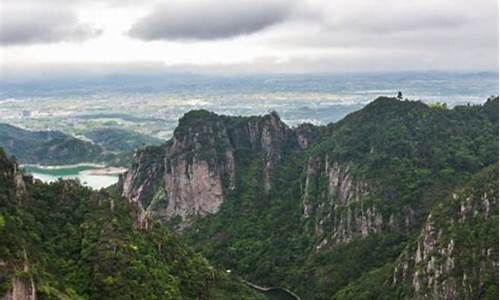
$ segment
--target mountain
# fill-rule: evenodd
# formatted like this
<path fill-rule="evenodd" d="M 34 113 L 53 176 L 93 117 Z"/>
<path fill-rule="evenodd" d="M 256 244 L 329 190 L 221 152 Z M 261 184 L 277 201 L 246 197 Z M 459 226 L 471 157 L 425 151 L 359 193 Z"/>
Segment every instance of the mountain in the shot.
<path fill-rule="evenodd" d="M 222 116 L 202 110 L 189 112 L 182 117 L 172 139 L 162 146 L 150 147 L 136 153 L 129 170 L 120 180 L 119 187 L 122 194 L 139 208 L 138 222 L 148 229 L 151 217 L 169 225 L 181 233 L 188 243 L 200 251 L 214 264 L 261 285 L 286 287 L 306 299 L 363 298 L 412 298 L 441 297 L 451 299 L 473 295 L 485 296 L 498 285 L 497 275 L 487 272 L 481 277 L 460 255 L 453 259 L 465 276 L 472 276 L 471 281 L 458 285 L 457 269 L 441 266 L 434 256 L 416 254 L 414 247 L 434 218 L 432 212 L 450 203 L 450 197 L 470 185 L 474 178 L 498 163 L 498 97 L 488 99 L 484 105 L 455 107 L 451 110 L 442 105 L 427 105 L 421 102 L 380 97 L 362 109 L 349 115 L 339 122 L 325 126 L 306 124 L 290 129 L 276 113 L 255 117 L 236 117 Z M 498 262 L 498 237 L 486 232 L 472 232 L 471 224 L 454 228 L 460 235 L 476 234 L 475 239 L 488 238 L 476 247 L 469 247 L 470 254 L 482 258 L 488 252 L 484 270 L 492 270 Z M 435 240 L 449 242 L 443 229 L 457 217 L 453 210 L 440 214 L 442 222 L 433 231 L 444 233 Z M 485 222 L 498 222 L 495 198 L 489 196 L 491 220 Z M 453 276 L 454 280 L 442 291 L 435 289 L 436 283 Z M 428 253 L 441 252 L 443 257 L 455 257 L 438 246 Z M 425 273 L 421 269 L 429 260 L 433 264 Z M 484 211 L 473 205 L 472 209 L 485 218 Z M 489 176 L 490 184 L 498 184 L 498 177 Z M 467 247 L 455 240 L 458 249 Z"/>
<path fill-rule="evenodd" d="M 283 154 L 298 145 L 292 132 L 279 118 L 276 113 L 263 117 L 240 117 L 234 118 L 221 116 L 201 110 L 190 112 L 179 120 L 179 125 L 174 132 L 174 138 L 161 147 L 151 147 L 136 153 L 130 172 L 122 180 L 123 194 L 132 201 L 139 203 L 144 215 L 153 215 L 164 220 L 179 220 L 181 226 L 189 223 L 196 217 L 216 213 L 224 199 L 224 191 L 235 191 L 237 186 L 236 170 L 240 162 L 246 165 L 256 159 L 261 160 L 261 164 L 255 166 L 262 174 L 264 190 L 270 189 L 272 171 L 275 164 Z"/>
<path fill-rule="evenodd" d="M 164 142 L 160 139 L 129 130 L 110 127 L 100 127 L 84 132 L 83 134 L 86 138 L 99 145 L 109 152 L 130 152 L 144 147 L 147 145 L 159 145 Z"/>
<path fill-rule="evenodd" d="M 81 162 L 88 162 L 95 161 L 102 152 L 102 148 L 89 142 L 81 140 L 58 131 L 32 131 L 26 130 L 6 124 L 0 124 L 0 147 L 4 148 L 7 153 L 15 156 L 21 163 L 42 164 L 69 164 Z"/>
<path fill-rule="evenodd" d="M 64 164 L 72 164 L 86 162 L 104 163 L 121 166 L 126 165 L 133 151 L 145 147 L 145 145 L 156 145 L 161 144 L 161 140 L 138 133 L 127 130 L 112 128 L 97 128 L 84 133 L 85 140 L 80 139 L 63 133 L 59 131 L 31 131 L 6 124 L 0 124 L 0 146 L 9 154 L 15 156 L 20 163 L 27 164 L 57 165 Z"/>
<path fill-rule="evenodd" d="M 472 177 L 463 187 L 458 188 L 447 195 L 432 208 L 415 239 L 408 243 L 395 262 L 366 274 L 336 294 L 338 299 L 414 298 L 419 299 L 498 299 L 498 168 L 498 164 L 483 169 Z"/>
<path fill-rule="evenodd" d="M 151 222 L 147 232 L 135 225 L 136 208 L 111 190 L 94 192 L 74 181 L 61 181 L 50 184 L 43 184 L 22 173 L 15 162 L 8 158 L 0 147 L 0 296 L 4 299 L 22 300 L 31 299 L 264 299 L 238 279 L 214 268 L 203 257 L 186 246 L 176 235 L 157 222 Z"/>

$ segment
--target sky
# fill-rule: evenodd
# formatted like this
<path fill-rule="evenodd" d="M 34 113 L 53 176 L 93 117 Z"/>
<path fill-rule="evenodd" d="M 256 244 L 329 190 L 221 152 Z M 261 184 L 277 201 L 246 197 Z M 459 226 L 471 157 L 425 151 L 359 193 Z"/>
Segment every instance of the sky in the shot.
<path fill-rule="evenodd" d="M 288 0 L 99 0 L 0 0 L 0 70 L 4 77 L 30 73 L 54 73 L 72 70 L 84 70 L 90 72 L 129 72 L 166 69 L 179 71 L 264 73 L 269 72 L 298 73 L 319 72 L 422 71 L 434 70 L 449 71 L 498 71 L 498 0 Z"/>

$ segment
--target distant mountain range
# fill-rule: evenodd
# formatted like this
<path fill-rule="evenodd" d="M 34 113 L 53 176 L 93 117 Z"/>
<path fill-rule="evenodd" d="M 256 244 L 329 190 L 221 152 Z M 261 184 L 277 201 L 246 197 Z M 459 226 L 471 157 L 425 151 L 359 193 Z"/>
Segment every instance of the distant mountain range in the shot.
<path fill-rule="evenodd" d="M 64 164 L 71 164 L 85 162 L 103 163 L 122 166 L 127 164 L 132 152 L 148 145 L 158 145 L 163 142 L 159 139 L 144 135 L 136 132 L 114 128 L 97 128 L 84 133 L 85 140 L 75 137 L 67 135 L 59 131 L 30 131 L 6 124 L 0 124 L 0 147 L 4 148 L 7 153 L 16 157 L 19 162 L 25 164 L 57 165 Z"/>

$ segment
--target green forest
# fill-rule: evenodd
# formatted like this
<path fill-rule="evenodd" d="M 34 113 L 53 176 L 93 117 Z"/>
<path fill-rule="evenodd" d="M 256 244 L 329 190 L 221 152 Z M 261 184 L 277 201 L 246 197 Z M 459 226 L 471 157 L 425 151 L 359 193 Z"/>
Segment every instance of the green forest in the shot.
<path fill-rule="evenodd" d="M 94 192 L 74 181 L 60 181 L 52 184 L 32 183 L 32 178 L 21 173 L 15 163 L 0 151 L 0 294 L 4 296 L 12 287 L 14 278 L 20 282 L 19 286 L 35 287 L 37 299 L 261 299 L 261 297 L 244 285 L 241 280 L 216 269 L 203 257 L 186 246 L 177 236 L 158 222 L 152 224 L 148 230 L 141 229 L 134 224 L 135 211 L 133 206 L 111 189 Z"/>

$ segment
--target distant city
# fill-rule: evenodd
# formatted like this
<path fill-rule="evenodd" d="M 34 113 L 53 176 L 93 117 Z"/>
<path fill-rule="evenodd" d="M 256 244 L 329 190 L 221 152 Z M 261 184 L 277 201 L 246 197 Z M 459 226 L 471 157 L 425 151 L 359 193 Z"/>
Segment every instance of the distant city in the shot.
<path fill-rule="evenodd" d="M 286 123 L 292 126 L 302 123 L 324 124 L 337 121 L 347 114 L 360 108 L 378 96 L 396 96 L 400 90 L 405 98 L 432 103 L 437 102 L 445 103 L 449 106 L 482 103 L 491 95 L 498 95 L 498 73 L 459 73 L 427 72 L 421 73 L 349 74 L 279 75 L 216 76 L 184 74 L 154 74 L 150 76 L 122 75 L 92 78 L 75 78 L 38 80 L 21 83 L 0 82 L 0 122 L 32 130 L 57 130 L 84 139 L 84 133 L 100 127 L 117 127 L 164 139 L 170 137 L 179 117 L 191 109 L 204 109 L 230 115 L 253 115 L 276 111 Z"/>

